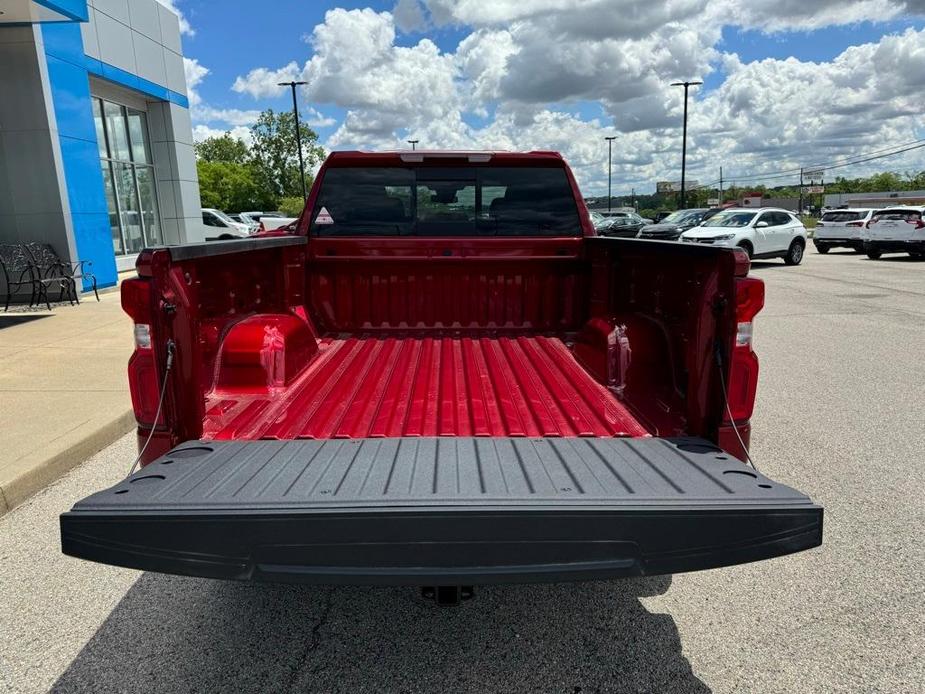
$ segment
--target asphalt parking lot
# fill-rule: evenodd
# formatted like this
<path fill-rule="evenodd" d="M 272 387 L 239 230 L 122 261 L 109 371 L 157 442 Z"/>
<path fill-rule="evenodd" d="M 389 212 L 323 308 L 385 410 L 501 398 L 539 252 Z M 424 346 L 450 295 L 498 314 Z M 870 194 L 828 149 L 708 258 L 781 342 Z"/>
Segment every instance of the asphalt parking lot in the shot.
<path fill-rule="evenodd" d="M 483 588 L 473 601 L 455 609 L 438 609 L 421 602 L 412 590 L 249 585 L 147 574 L 86 563 L 59 555 L 56 516 L 74 501 L 124 476 L 134 452 L 133 436 L 124 437 L 35 498 L 0 519 L 0 687 L 12 692 L 225 692 L 341 691 L 348 692 L 587 692 L 606 691 L 703 692 L 921 692 L 925 676 L 925 429 L 925 263 L 895 255 L 876 261 L 844 251 L 821 256 L 809 251 L 802 267 L 790 268 L 779 261 L 757 262 L 753 271 L 767 281 L 767 305 L 756 323 L 756 347 L 763 365 L 752 441 L 756 464 L 769 476 L 807 492 L 827 509 L 823 548 L 763 563 L 693 574 L 610 583 Z"/>

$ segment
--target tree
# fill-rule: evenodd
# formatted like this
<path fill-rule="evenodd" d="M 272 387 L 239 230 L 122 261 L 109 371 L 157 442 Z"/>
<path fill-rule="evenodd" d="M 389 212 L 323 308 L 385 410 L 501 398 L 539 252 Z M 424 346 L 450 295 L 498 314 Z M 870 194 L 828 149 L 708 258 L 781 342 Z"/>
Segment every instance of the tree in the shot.
<path fill-rule="evenodd" d="M 281 198 L 276 208 L 286 216 L 289 217 L 299 217 L 304 207 L 305 201 L 300 193 L 298 196 L 286 197 Z"/>
<path fill-rule="evenodd" d="M 278 198 L 287 197 L 302 197 L 299 164 L 295 138 L 295 121 L 292 112 L 278 112 L 269 109 L 262 112 L 251 129 L 253 143 L 251 147 L 251 156 L 257 171 L 258 181 Z M 300 123 L 300 130 L 302 149 L 306 171 L 314 168 L 325 156 L 324 150 L 317 143 L 317 134 L 304 123 Z M 306 186 L 311 184 L 310 174 L 306 173 Z"/>
<path fill-rule="evenodd" d="M 261 113 L 251 130 L 253 143 L 249 145 L 227 132 L 222 135 L 208 138 L 195 146 L 200 181 L 201 201 L 204 206 L 222 209 L 229 212 L 278 209 L 284 199 L 289 208 L 295 208 L 296 204 L 291 198 L 298 199 L 300 207 L 302 195 L 296 146 L 293 113 L 278 113 L 268 110 Z M 324 150 L 317 145 L 317 136 L 308 126 L 301 124 L 302 149 L 307 168 L 314 167 L 324 156 Z"/>
<path fill-rule="evenodd" d="M 251 158 L 250 149 L 243 140 L 233 137 L 230 132 L 226 132 L 222 135 L 210 137 L 194 145 L 195 153 L 198 160 L 208 162 L 226 162 L 238 164 L 247 164 Z"/>
<path fill-rule="evenodd" d="M 276 208 L 276 198 L 260 186 L 255 176 L 254 168 L 250 164 L 221 161 L 206 161 L 201 159 L 196 163 L 200 186 L 200 197 L 202 206 L 233 212 L 251 210 L 264 210 Z"/>

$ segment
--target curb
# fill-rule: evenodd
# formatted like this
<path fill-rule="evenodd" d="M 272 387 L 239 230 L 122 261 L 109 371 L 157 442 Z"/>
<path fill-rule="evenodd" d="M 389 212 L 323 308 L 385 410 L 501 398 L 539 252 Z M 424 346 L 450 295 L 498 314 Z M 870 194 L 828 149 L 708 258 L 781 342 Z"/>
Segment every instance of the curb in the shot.
<path fill-rule="evenodd" d="M 135 427 L 135 419 L 133 411 L 129 409 L 63 450 L 36 464 L 27 470 L 8 480 L 0 480 L 0 516 L 15 508 L 90 457 L 112 443 Z"/>

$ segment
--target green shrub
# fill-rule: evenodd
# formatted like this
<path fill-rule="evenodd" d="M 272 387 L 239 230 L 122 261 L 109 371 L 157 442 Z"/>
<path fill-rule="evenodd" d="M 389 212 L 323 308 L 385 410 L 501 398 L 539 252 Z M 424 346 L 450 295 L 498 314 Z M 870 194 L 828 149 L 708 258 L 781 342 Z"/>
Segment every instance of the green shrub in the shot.
<path fill-rule="evenodd" d="M 300 197 L 285 197 L 281 198 L 278 207 L 279 211 L 288 217 L 299 217 L 304 207 L 304 198 Z"/>

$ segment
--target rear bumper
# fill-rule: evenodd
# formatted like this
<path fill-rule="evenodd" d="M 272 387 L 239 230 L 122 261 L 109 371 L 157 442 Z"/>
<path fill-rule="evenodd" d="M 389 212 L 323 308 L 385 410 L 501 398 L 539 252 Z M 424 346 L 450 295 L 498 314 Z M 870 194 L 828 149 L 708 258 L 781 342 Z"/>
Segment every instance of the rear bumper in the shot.
<path fill-rule="evenodd" d="M 864 242 L 864 250 L 874 250 L 887 253 L 892 252 L 925 252 L 925 240 L 895 241 L 897 240 L 868 240 Z"/>
<path fill-rule="evenodd" d="M 822 246 L 831 247 L 851 247 L 859 250 L 863 248 L 864 242 L 859 238 L 835 237 L 830 238 L 820 237 L 816 236 L 813 240 L 816 247 Z"/>
<path fill-rule="evenodd" d="M 116 486 L 85 499 L 60 517 L 63 553 L 101 563 L 175 574 L 237 580 L 396 585 L 450 585 L 585 580 L 694 571 L 766 559 L 821 545 L 823 510 L 802 493 L 767 479 L 709 443 L 694 439 L 387 439 L 185 444 Z"/>

